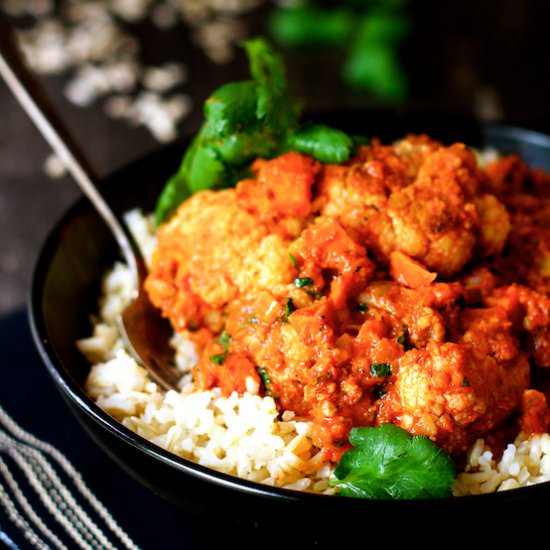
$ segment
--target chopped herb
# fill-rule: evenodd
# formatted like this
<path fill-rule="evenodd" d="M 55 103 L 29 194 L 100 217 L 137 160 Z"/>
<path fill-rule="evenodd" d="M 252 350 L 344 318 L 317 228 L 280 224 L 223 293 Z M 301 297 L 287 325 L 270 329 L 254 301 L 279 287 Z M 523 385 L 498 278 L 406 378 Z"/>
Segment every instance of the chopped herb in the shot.
<path fill-rule="evenodd" d="M 248 323 L 251 324 L 257 324 L 259 323 L 259 319 L 257 317 L 253 316 L 252 316 L 248 319 Z"/>
<path fill-rule="evenodd" d="M 231 341 L 231 336 L 228 334 L 226 330 L 223 330 L 220 334 L 218 338 L 219 343 L 222 345 L 223 349 L 227 352 Z"/>
<path fill-rule="evenodd" d="M 288 316 L 296 310 L 296 308 L 292 300 L 292 298 L 288 297 L 285 303 L 285 313 L 281 320 L 284 322 L 288 322 Z"/>
<path fill-rule="evenodd" d="M 221 345 L 224 352 L 210 356 L 210 360 L 214 362 L 215 364 L 219 365 L 223 364 L 223 363 L 229 354 L 229 345 L 231 341 L 231 337 L 226 330 L 223 330 L 218 337 L 218 341 Z"/>
<path fill-rule="evenodd" d="M 288 316 L 289 315 L 296 310 L 296 308 L 292 300 L 292 298 L 288 297 L 285 303 L 285 312 Z"/>
<path fill-rule="evenodd" d="M 289 256 L 291 263 L 294 268 L 296 268 L 297 262 L 296 256 L 294 254 L 290 253 L 289 252 Z"/>
<path fill-rule="evenodd" d="M 210 356 L 210 360 L 219 366 L 223 364 L 223 363 L 227 357 L 228 353 L 224 351 L 224 353 L 217 354 Z"/>
<path fill-rule="evenodd" d="M 397 338 L 397 342 L 401 345 L 403 345 L 406 343 L 407 335 L 407 330 L 404 330 Z"/>
<path fill-rule="evenodd" d="M 363 313 L 366 313 L 369 309 L 368 305 L 366 303 L 360 302 L 358 302 L 356 308 L 357 306 L 357 310 Z"/>
<path fill-rule="evenodd" d="M 392 365 L 386 362 L 384 363 L 374 363 L 370 365 L 370 372 L 373 376 L 380 377 L 386 377 L 392 375 Z"/>
<path fill-rule="evenodd" d="M 350 430 L 349 441 L 353 447 L 344 453 L 335 470 L 335 479 L 330 480 L 329 485 L 338 487 L 340 495 L 358 498 L 383 499 L 413 499 L 442 498 L 452 496 L 451 485 L 456 478 L 456 469 L 452 458 L 425 436 L 413 436 L 399 426 L 387 424 L 376 427 L 357 427 Z"/>
<path fill-rule="evenodd" d="M 469 387 L 470 385 L 470 384 L 467 378 L 463 378 L 461 385 L 464 387 Z"/>
<path fill-rule="evenodd" d="M 298 277 L 294 279 L 294 284 L 296 288 L 303 288 L 307 287 L 312 286 L 314 282 L 312 278 L 310 277 Z"/>
<path fill-rule="evenodd" d="M 257 371 L 261 379 L 263 384 L 267 387 L 271 382 L 270 378 L 265 368 L 263 367 L 257 367 Z"/>
<path fill-rule="evenodd" d="M 259 365 L 256 369 L 261 380 L 264 386 L 266 393 L 272 395 L 274 398 L 271 386 L 271 379 L 267 371 L 264 367 L 259 367 Z"/>

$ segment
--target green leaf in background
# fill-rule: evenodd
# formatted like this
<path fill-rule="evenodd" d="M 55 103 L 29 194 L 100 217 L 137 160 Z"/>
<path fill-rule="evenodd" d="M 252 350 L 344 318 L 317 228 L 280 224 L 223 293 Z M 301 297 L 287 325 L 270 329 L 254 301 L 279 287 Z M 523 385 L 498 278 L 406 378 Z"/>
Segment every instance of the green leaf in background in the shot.
<path fill-rule="evenodd" d="M 354 447 L 343 454 L 335 470 L 335 479 L 330 481 L 330 485 L 338 487 L 340 495 L 359 498 L 380 499 L 412 499 L 441 498 L 452 496 L 451 485 L 456 477 L 456 470 L 452 458 L 426 437 L 412 435 L 400 427 L 390 424 L 384 424 L 377 427 L 358 427 L 351 430 L 349 440 Z"/>
<path fill-rule="evenodd" d="M 378 12 L 363 17 L 358 24 L 356 33 L 343 68 L 344 80 L 353 88 L 370 90 L 379 96 L 394 102 L 402 101 L 406 98 L 408 90 L 407 80 L 397 53 L 396 44 L 408 34 L 410 25 L 407 19 L 398 15 Z"/>
<path fill-rule="evenodd" d="M 398 42 L 406 37 L 410 30 L 410 23 L 408 19 L 401 15 L 391 13 L 379 12 L 375 12 L 363 16 L 358 22 L 353 42 L 357 45 L 378 44 L 394 45 Z"/>
<path fill-rule="evenodd" d="M 280 9 L 275 11 L 269 22 L 270 31 L 276 38 L 279 43 L 285 47 L 313 46 L 321 44 L 337 46 L 342 46 L 348 41 L 354 28 L 354 16 L 349 10 L 341 9 L 329 10 L 308 6 L 299 6 L 291 9 Z"/>
<path fill-rule="evenodd" d="M 354 141 L 349 135 L 337 129 L 320 124 L 310 124 L 304 126 L 289 137 L 288 144 L 290 149 L 299 151 L 308 154 L 325 163 L 341 163 L 346 161 L 350 156 L 354 147 Z"/>
<path fill-rule="evenodd" d="M 385 45 L 374 43 L 353 50 L 346 61 L 343 68 L 344 79 L 350 86 L 371 91 L 378 96 L 392 102 L 398 102 L 407 98 L 408 84 L 405 76 L 400 66 L 399 61 L 393 49 Z"/>
<path fill-rule="evenodd" d="M 411 0 L 341 0 L 341 4 L 351 8 L 359 10 L 380 11 L 395 12 L 404 9 Z"/>
<path fill-rule="evenodd" d="M 400 44 L 410 32 L 411 24 L 405 12 L 408 0 L 348 0 L 339 3 L 337 8 L 329 8 L 323 5 L 317 7 L 313 1 L 303 2 L 297 6 L 279 8 L 272 13 L 269 24 L 270 32 L 277 42 L 287 48 L 312 47 L 327 47 L 340 49 L 345 55 L 341 77 L 350 88 L 369 93 L 386 102 L 397 103 L 406 99 L 408 91 L 407 75 L 401 63 L 398 49 Z"/>

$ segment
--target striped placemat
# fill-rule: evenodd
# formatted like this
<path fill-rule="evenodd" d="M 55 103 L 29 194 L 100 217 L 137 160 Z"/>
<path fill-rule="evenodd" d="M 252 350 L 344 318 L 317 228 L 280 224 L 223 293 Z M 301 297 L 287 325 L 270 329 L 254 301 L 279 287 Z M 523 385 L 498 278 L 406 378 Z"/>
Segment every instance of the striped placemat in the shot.
<path fill-rule="evenodd" d="M 20 533 L 26 544 L 25 548 L 50 549 L 84 549 L 88 550 L 123 549 L 134 550 L 138 548 L 128 533 L 124 531 L 102 502 L 92 492 L 80 474 L 63 453 L 53 446 L 24 429 L 0 406 L 0 544 L 10 549 L 21 549 L 21 542 L 14 542 L 13 531 Z"/>

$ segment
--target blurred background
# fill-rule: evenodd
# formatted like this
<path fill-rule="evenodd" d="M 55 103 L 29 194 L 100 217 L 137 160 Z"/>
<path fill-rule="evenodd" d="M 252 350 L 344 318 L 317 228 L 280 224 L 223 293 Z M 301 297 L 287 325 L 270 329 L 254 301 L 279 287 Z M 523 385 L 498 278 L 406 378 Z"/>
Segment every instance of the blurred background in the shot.
<path fill-rule="evenodd" d="M 336 109 L 385 109 L 451 113 L 528 127 L 550 133 L 550 4 L 549 0 L 352 0 L 337 2 L 252 0 L 0 0 L 0 12 L 11 21 L 29 63 L 102 178 L 130 161 L 195 132 L 202 121 L 202 104 L 214 89 L 225 82 L 248 78 L 247 62 L 237 43 L 246 37 L 263 35 L 270 39 L 285 58 L 292 90 L 303 100 L 308 112 L 321 112 Z M 41 244 L 58 217 L 81 195 L 3 83 L 0 81 L 0 315 L 26 303 L 33 267 Z"/>

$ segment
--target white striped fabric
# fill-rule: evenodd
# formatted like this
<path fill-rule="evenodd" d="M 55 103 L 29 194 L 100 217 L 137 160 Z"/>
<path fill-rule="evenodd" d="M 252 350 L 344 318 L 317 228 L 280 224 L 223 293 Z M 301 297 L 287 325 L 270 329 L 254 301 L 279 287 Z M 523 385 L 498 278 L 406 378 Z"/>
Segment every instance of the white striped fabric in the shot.
<path fill-rule="evenodd" d="M 29 546 L 37 549 L 134 550 L 139 549 L 86 484 L 79 473 L 58 449 L 27 432 L 12 419 L 0 405 L 0 505 L 4 510 L 5 516 L 22 534 Z M 0 523 L 0 544 L 14 550 L 19 548 Z M 32 506 L 31 502 L 40 502 L 40 513 Z"/>

